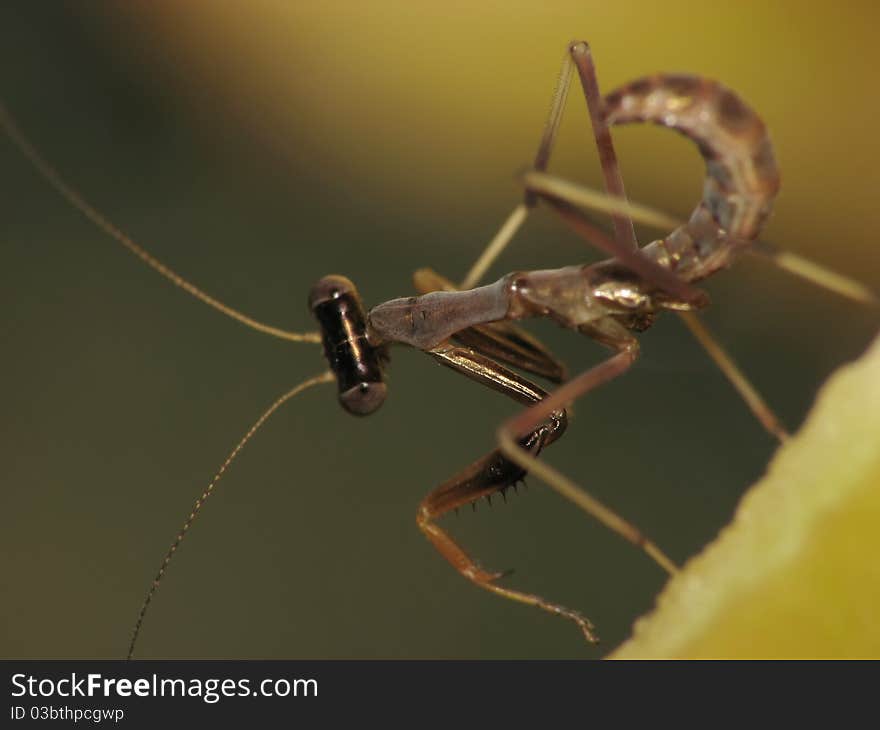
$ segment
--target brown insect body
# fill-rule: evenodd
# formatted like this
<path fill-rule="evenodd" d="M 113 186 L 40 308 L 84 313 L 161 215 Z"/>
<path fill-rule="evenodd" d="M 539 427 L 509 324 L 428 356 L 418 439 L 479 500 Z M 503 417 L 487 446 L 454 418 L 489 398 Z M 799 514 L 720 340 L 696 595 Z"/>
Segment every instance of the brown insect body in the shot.
<path fill-rule="evenodd" d="M 708 165 L 701 200 L 686 223 L 641 249 L 641 254 L 685 282 L 698 281 L 729 265 L 737 251 L 755 239 L 770 214 L 780 181 L 769 136 L 760 117 L 733 92 L 717 82 L 691 75 L 657 75 L 636 80 L 607 95 L 602 104 L 602 115 L 609 126 L 649 121 L 676 130 L 694 141 Z M 368 316 L 371 339 L 376 342 L 401 342 L 427 350 L 462 329 L 499 320 L 549 316 L 564 326 L 596 333 L 597 339 L 606 340 L 613 320 L 634 331 L 646 330 L 660 309 L 687 310 L 705 306 L 707 299 L 689 296 L 693 290 L 678 287 L 669 292 L 649 267 L 634 271 L 618 258 L 592 265 L 510 274 L 492 284 L 467 291 L 435 293 L 390 301 L 371 309 Z M 629 339 L 619 334 L 611 344 Z"/>
<path fill-rule="evenodd" d="M 381 348 L 398 342 L 424 350 L 448 366 L 532 407 L 500 428 L 499 447 L 427 495 L 420 507 L 416 522 L 434 546 L 461 574 L 486 590 L 566 617 L 578 624 L 589 641 L 595 639 L 590 621 L 578 613 L 535 596 L 497 585 L 498 574 L 482 570 L 435 521 L 446 512 L 508 488 L 530 470 L 639 547 L 671 573 L 675 565 L 635 527 L 622 520 L 534 457 L 564 432 L 566 403 L 627 370 L 640 350 L 632 333 L 648 329 L 661 309 L 688 311 L 707 306 L 707 295 L 690 285 L 724 267 L 757 236 L 770 213 L 780 182 L 767 129 L 756 113 L 724 85 L 695 76 L 659 75 L 634 81 L 600 100 L 587 44 L 574 43 L 569 50 L 584 85 L 609 192 L 623 195 L 608 126 L 648 121 L 675 129 L 695 142 L 707 165 L 703 196 L 688 221 L 638 251 L 631 222 L 615 219 L 615 240 L 593 226 L 563 193 L 528 187 L 525 206 L 533 207 L 539 199 L 550 204 L 574 230 L 615 257 L 596 264 L 511 273 L 490 284 L 461 291 L 445 286 L 420 296 L 394 299 L 375 306 L 367 315 L 368 341 Z M 467 349 L 451 345 L 450 339 L 492 328 L 530 317 L 546 317 L 588 336 L 618 353 L 550 395 L 505 368 L 501 361 L 538 374 L 543 370 L 515 354 L 494 352 L 495 362 L 481 356 L 479 343 Z M 546 165 L 565 95 L 559 91 L 535 165 L 539 171 Z M 561 86 L 567 84 L 568 65 L 563 68 Z M 515 209 L 516 227 L 525 215 Z M 551 354 L 537 358 L 552 364 Z M 512 337 L 508 328 L 500 339 Z"/>
<path fill-rule="evenodd" d="M 140 609 L 128 649 L 131 657 L 148 607 L 177 548 L 227 467 L 270 415 L 298 393 L 314 384 L 337 381 L 340 405 L 355 416 L 373 413 L 387 397 L 383 369 L 390 344 L 404 344 L 423 350 L 441 364 L 527 407 L 497 430 L 498 447 L 430 492 L 420 503 L 415 520 L 428 540 L 460 574 L 481 588 L 575 622 L 589 641 L 596 641 L 591 622 L 582 614 L 534 595 L 500 585 L 501 574 L 484 570 L 436 522 L 444 514 L 510 487 L 529 472 L 648 555 L 669 574 L 677 571 L 674 563 L 640 531 L 536 456 L 566 431 L 568 404 L 628 370 L 640 352 L 634 333 L 648 328 L 661 310 L 677 310 L 767 430 L 782 439 L 788 434 L 720 346 L 689 312 L 708 305 L 708 296 L 692 284 L 729 265 L 738 253 L 753 246 L 771 212 L 780 179 L 768 133 L 759 116 L 733 92 L 717 82 L 690 75 L 657 75 L 639 79 L 601 98 L 589 46 L 582 41 L 570 44 L 533 168 L 521 178 L 526 189 L 525 200 L 515 208 L 458 288 L 430 270 L 417 271 L 416 286 L 423 295 L 389 300 L 365 312 L 353 282 L 339 275 L 323 277 L 311 290 L 308 304 L 321 329 L 320 334 L 291 332 L 256 321 L 201 291 L 130 239 L 85 200 L 34 149 L 0 105 L 0 125 L 46 180 L 77 209 L 152 269 L 199 300 L 250 328 L 290 341 L 321 343 L 331 370 L 298 384 L 268 407 L 230 453 L 196 503 L 170 547 Z M 684 224 L 626 201 L 609 127 L 645 121 L 672 128 L 694 140 L 707 165 L 703 196 Z M 507 274 L 490 285 L 475 286 L 539 201 L 549 205 L 575 232 L 613 258 L 593 264 Z M 575 70 L 579 76 L 590 115 L 607 193 L 604 197 L 545 173 Z M 512 321 L 543 316 L 593 339 L 614 352 L 608 359 L 569 380 L 564 366 L 542 344 Z M 773 262 L 862 301 L 877 301 L 868 289 L 817 267 L 793 263 L 771 252 Z M 634 219 L 675 230 L 639 250 L 633 226 Z M 586 218 L 580 207 L 590 207 L 611 213 L 615 231 L 611 237 Z M 507 366 L 562 384 L 550 394 Z"/>

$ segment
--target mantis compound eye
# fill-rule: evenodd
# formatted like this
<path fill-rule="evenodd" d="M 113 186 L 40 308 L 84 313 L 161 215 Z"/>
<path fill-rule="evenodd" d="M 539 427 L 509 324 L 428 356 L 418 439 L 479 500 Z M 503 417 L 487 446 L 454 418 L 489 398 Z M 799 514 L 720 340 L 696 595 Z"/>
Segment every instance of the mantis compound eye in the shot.
<path fill-rule="evenodd" d="M 378 409 L 385 400 L 387 388 L 384 382 L 379 349 L 369 343 L 366 334 L 366 318 L 360 297 L 354 284 L 345 276 L 331 275 L 322 278 L 312 287 L 309 297 L 309 305 L 320 326 L 325 355 L 338 383 L 338 397 L 343 409 L 354 415 L 367 415 Z"/>

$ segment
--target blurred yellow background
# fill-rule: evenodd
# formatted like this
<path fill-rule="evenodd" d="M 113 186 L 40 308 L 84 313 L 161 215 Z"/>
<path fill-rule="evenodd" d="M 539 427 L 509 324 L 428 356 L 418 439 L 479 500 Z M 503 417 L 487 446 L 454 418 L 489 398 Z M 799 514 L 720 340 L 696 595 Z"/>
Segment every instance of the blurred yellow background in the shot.
<path fill-rule="evenodd" d="M 874 253 L 880 152 L 874 127 L 877 9 L 871 3 L 522 2 L 499 3 L 140 2 L 92 4 L 89 11 L 21 2 L 0 8 L 0 33 L 8 62 L 0 65 L 0 96 L 37 146 L 90 201 L 162 259 L 217 297 L 261 319 L 292 328 L 311 328 L 304 302 L 309 285 L 324 273 L 345 273 L 359 285 L 368 305 L 410 292 L 409 272 L 425 264 L 458 279 L 518 198 L 513 174 L 532 159 L 567 40 L 591 42 L 603 90 L 656 71 L 687 71 L 717 78 L 738 91 L 762 114 L 775 143 L 784 183 L 766 238 L 880 289 L 880 258 Z M 308 393 L 275 418 L 231 470 L 177 557 L 147 619 L 140 656 L 183 657 L 511 657 L 600 656 L 623 640 L 664 582 L 654 565 L 537 484 L 506 506 L 464 514 L 450 527 L 489 568 L 515 568 L 510 583 L 581 609 L 595 621 L 605 644 L 594 650 L 569 625 L 473 589 L 436 556 L 413 523 L 421 495 L 490 447 L 494 427 L 514 407 L 405 349 L 393 354 L 389 402 L 369 421 L 342 414 L 330 389 Z M 189 507 L 239 436 L 279 392 L 323 367 L 317 348 L 278 343 L 249 332 L 171 289 L 58 199 L 10 144 L 0 143 L 5 302 L 3 384 L 3 572 L 8 582 L 1 656 L 120 656 L 149 579 Z M 580 403 L 570 432 L 546 457 L 642 527 L 680 562 L 699 550 L 728 519 L 742 490 L 759 475 L 775 447 L 673 317 L 643 336 L 643 359 L 631 374 Z M 863 350 L 878 324 L 875 314 L 751 260 L 707 283 L 714 302 L 706 317 L 790 428 L 798 425 L 825 375 Z M 684 216 L 698 199 L 703 171 L 692 144 L 668 131 L 633 127 L 614 132 L 630 197 Z M 562 265 L 595 257 L 546 213 L 539 213 L 492 272 Z M 600 180 L 582 97 L 572 92 L 552 169 L 597 187 Z M 594 344 L 541 322 L 535 329 L 577 370 L 604 356 Z"/>
<path fill-rule="evenodd" d="M 305 147 L 309 147 L 307 176 L 355 190 L 363 202 L 386 207 L 399 198 L 404 216 L 473 215 L 509 201 L 511 165 L 527 163 L 544 119 L 566 41 L 576 37 L 590 41 L 605 91 L 650 72 L 682 70 L 718 78 L 739 91 L 770 123 L 784 174 L 784 189 L 774 225 L 797 237 L 799 250 L 818 255 L 846 240 L 845 247 L 867 250 L 866 225 L 876 214 L 873 191 L 878 177 L 872 129 L 880 104 L 872 90 L 876 11 L 870 3 L 846 2 L 832 7 L 790 2 L 717 5 L 688 2 L 580 2 L 512 2 L 462 3 L 352 2 L 321 3 L 253 2 L 245 12 L 238 3 L 136 3 L 123 5 L 111 19 L 126 22 L 117 38 L 130 51 L 132 34 L 149 34 L 138 55 L 171 79 L 202 114 L 210 111 L 207 101 L 229 110 L 301 167 Z M 620 135 L 627 180 L 653 204 L 684 212 L 690 209 L 696 182 L 697 158 L 671 135 L 626 130 Z M 571 143 L 560 167 L 599 184 L 597 166 L 580 164 L 579 153 L 592 158 L 581 98 L 573 94 L 565 139 Z"/>

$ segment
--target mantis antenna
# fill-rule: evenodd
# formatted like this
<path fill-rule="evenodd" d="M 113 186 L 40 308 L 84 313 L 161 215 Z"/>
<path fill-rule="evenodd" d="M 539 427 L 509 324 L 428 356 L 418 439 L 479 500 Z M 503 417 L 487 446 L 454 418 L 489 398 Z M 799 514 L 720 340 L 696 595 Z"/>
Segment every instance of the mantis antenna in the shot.
<path fill-rule="evenodd" d="M 258 321 L 221 302 L 199 288 L 157 259 L 106 218 L 71 186 L 65 180 L 55 168 L 46 161 L 20 130 L 4 105 L 0 102 L 0 127 L 43 177 L 62 197 L 100 229 L 120 244 L 149 267 L 176 286 L 205 304 L 252 329 L 282 339 L 298 342 L 320 343 L 320 335 L 316 332 L 299 333 L 281 329 Z"/>
<path fill-rule="evenodd" d="M 153 580 L 139 612 L 132 634 L 126 658 L 131 659 L 149 606 L 174 555 L 205 503 L 228 468 L 244 447 L 269 418 L 284 404 L 298 394 L 317 384 L 335 382 L 335 377 L 329 370 L 302 382 L 276 399 L 259 417 L 238 442 L 226 458 L 208 485 L 195 502 L 189 514 L 170 546 Z"/>

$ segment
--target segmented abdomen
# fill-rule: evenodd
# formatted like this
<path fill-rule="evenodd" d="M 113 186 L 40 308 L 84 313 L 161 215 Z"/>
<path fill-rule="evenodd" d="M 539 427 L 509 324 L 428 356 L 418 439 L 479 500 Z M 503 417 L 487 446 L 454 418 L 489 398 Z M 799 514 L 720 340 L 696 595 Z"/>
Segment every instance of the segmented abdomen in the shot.
<path fill-rule="evenodd" d="M 780 177 L 767 129 L 757 113 L 729 89 L 717 82 L 693 75 L 657 75 L 639 79 L 609 94 L 605 99 L 604 114 L 609 125 L 643 122 L 651 122 L 675 129 L 695 142 L 706 162 L 707 171 L 702 200 L 688 223 L 663 240 L 647 246 L 646 251 L 668 266 L 699 278 L 712 272 L 698 271 L 720 252 L 718 244 L 723 240 L 728 243 L 746 242 L 756 238 L 771 211 L 773 201 L 780 185 Z M 689 246 L 694 247 L 698 259 L 687 264 Z M 715 241 L 713 246 L 713 229 L 717 227 Z"/>

